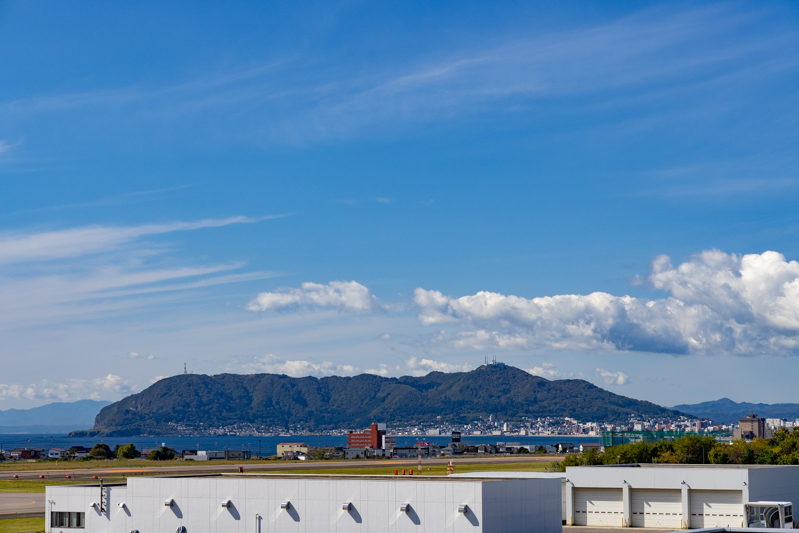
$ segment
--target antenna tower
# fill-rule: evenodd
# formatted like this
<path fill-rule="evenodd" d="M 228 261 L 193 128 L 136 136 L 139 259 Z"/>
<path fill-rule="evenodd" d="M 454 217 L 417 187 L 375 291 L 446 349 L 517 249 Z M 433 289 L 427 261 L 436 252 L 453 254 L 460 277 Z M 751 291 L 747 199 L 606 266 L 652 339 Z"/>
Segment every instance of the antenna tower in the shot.
<path fill-rule="evenodd" d="M 184 363 L 184 375 L 188 374 L 187 373 L 187 366 L 185 362 Z"/>

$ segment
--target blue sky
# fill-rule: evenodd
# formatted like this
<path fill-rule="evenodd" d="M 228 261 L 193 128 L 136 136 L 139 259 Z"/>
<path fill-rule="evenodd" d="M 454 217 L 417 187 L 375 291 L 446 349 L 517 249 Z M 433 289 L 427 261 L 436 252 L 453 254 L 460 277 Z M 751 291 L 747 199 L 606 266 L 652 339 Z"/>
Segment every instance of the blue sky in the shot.
<path fill-rule="evenodd" d="M 396 6 L 365 2 L 77 4 L 0 2 L 0 339 L 0 409 L 92 397 L 113 400 L 187 367 L 195 373 L 272 372 L 317 376 L 368 372 L 395 375 L 471 369 L 490 356 L 551 379 L 579 377 L 625 395 L 669 405 L 727 397 L 740 401 L 790 402 L 799 356 L 799 165 L 799 8 L 795 2 L 505 2 L 411 2 Z"/>

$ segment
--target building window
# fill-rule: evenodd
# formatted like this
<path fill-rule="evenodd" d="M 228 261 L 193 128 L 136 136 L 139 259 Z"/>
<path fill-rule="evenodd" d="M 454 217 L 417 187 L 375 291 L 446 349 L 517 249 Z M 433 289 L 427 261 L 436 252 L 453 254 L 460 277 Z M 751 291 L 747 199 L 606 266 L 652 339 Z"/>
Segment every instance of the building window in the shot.
<path fill-rule="evenodd" d="M 51 512 L 51 528 L 55 527 L 60 528 L 85 528 L 85 513 L 81 512 Z"/>

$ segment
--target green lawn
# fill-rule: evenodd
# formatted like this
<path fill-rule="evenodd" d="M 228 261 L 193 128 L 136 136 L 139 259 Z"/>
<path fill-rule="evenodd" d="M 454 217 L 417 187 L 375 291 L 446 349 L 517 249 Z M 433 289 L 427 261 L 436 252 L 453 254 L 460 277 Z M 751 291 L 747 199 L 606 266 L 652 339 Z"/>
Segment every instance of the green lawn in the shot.
<path fill-rule="evenodd" d="M 98 460 L 96 461 L 68 461 L 10 462 L 0 463 L 0 471 L 57 470 L 75 470 L 105 468 L 124 468 L 128 469 L 145 468 L 172 467 L 177 465 L 186 466 L 206 466 L 207 462 L 183 461 L 160 461 L 138 460 Z M 229 461 L 218 461 L 214 460 L 213 465 L 237 465 L 245 463 L 260 464 L 274 464 L 275 460 Z"/>
<path fill-rule="evenodd" d="M 45 526 L 45 517 L 38 517 L 36 518 L 24 518 L 0 520 L 0 533 L 19 533 L 40 532 L 44 532 Z"/>
<path fill-rule="evenodd" d="M 496 463 L 485 461 L 484 463 L 456 464 L 455 473 L 485 472 L 492 471 L 515 471 L 542 472 L 552 468 L 552 463 L 542 462 Z M 359 467 L 336 469 L 271 470 L 261 472 L 268 473 L 293 474 L 336 474 L 359 475 L 394 475 L 395 466 L 380 466 L 378 467 Z M 447 465 L 431 465 L 427 466 L 423 464 L 422 474 L 444 476 L 447 472 Z M 415 465 L 413 465 L 414 475 L 418 473 Z M 404 465 L 406 473 L 410 467 Z M 400 474 L 404 468 L 398 468 Z"/>
<path fill-rule="evenodd" d="M 97 481 L 92 479 L 67 481 L 63 480 L 44 479 L 40 480 L 23 480 L 5 479 L 0 481 L 0 493 L 11 492 L 19 492 L 44 493 L 46 485 L 68 485 L 92 483 Z M 104 477 L 104 483 L 115 483 L 124 482 L 126 478 L 122 477 L 116 477 L 112 478 Z"/>

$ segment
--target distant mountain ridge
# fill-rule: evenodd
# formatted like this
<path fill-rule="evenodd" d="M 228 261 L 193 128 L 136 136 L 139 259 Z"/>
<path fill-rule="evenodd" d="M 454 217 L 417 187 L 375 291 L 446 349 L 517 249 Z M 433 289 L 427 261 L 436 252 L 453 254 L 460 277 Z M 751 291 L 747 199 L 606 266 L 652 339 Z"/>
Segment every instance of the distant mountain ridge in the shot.
<path fill-rule="evenodd" d="M 387 378 L 368 374 L 351 377 L 299 378 L 270 374 L 242 375 L 179 375 L 161 380 L 144 390 L 102 409 L 91 432 L 81 434 L 117 436 L 150 435 L 174 435 L 177 431 L 173 424 L 178 423 L 193 427 L 216 427 L 242 423 L 270 426 L 300 424 L 310 429 L 354 428 L 367 426 L 371 421 L 384 421 L 394 426 L 435 421 L 438 415 L 448 422 L 463 423 L 492 415 L 508 421 L 519 420 L 523 417 L 572 417 L 586 421 L 623 421 L 632 415 L 651 417 L 679 417 L 682 413 L 650 403 L 613 394 L 583 380 L 550 381 L 504 364 L 483 365 L 471 372 L 451 373 L 434 372 L 422 377 Z"/>
<path fill-rule="evenodd" d="M 764 418 L 782 418 L 790 420 L 799 419 L 799 404 L 792 403 L 772 404 L 736 402 L 728 398 L 723 399 L 695 404 L 683 404 L 674 406 L 673 409 L 690 413 L 698 417 L 709 418 L 717 422 L 726 424 L 737 423 L 738 419 L 744 417 L 748 414 L 755 414 Z"/>
<path fill-rule="evenodd" d="M 112 403 L 107 401 L 85 400 L 81 400 L 74 402 L 57 402 L 29 409 L 11 409 L 0 411 L 0 434 L 21 433 L 66 433 L 79 427 L 89 428 L 93 426 L 95 418 L 102 408 Z"/>

